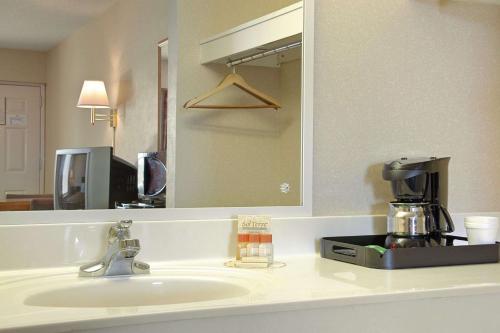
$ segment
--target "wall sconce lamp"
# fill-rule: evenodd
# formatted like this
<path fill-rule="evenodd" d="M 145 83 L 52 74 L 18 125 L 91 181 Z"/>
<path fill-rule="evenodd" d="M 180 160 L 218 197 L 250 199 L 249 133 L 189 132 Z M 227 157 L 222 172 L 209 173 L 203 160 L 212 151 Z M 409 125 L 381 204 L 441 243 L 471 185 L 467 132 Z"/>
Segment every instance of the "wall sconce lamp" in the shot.
<path fill-rule="evenodd" d="M 85 80 L 83 84 L 80 96 L 77 105 L 78 108 L 91 108 L 91 124 L 94 125 L 96 121 L 108 121 L 111 127 L 115 129 L 117 126 L 117 110 L 111 108 L 109 102 L 105 86 L 103 81 L 95 81 Z M 109 112 L 103 113 L 97 112 L 96 109 L 109 109 Z"/>

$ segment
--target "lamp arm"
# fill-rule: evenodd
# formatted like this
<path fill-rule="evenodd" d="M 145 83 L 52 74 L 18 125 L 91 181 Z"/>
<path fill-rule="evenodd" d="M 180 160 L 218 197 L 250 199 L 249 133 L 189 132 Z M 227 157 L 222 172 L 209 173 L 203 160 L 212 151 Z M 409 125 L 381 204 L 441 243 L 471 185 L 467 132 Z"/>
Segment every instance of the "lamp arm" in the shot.
<path fill-rule="evenodd" d="M 94 124 L 96 120 L 97 121 L 108 121 L 111 128 L 116 128 L 117 126 L 118 117 L 117 113 L 117 109 L 110 109 L 108 113 L 107 114 L 99 113 L 95 111 L 95 108 L 92 108 L 91 115 L 91 123 Z"/>

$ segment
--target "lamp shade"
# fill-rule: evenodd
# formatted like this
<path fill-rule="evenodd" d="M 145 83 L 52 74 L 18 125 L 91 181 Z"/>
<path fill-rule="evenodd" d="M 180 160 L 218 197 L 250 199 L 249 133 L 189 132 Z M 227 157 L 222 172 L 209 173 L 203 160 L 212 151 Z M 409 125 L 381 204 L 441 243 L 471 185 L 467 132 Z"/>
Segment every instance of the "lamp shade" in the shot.
<path fill-rule="evenodd" d="M 104 83 L 103 81 L 95 81 L 85 80 L 83 84 L 80 96 L 78 102 L 77 107 L 82 108 L 110 108 L 109 102 Z"/>

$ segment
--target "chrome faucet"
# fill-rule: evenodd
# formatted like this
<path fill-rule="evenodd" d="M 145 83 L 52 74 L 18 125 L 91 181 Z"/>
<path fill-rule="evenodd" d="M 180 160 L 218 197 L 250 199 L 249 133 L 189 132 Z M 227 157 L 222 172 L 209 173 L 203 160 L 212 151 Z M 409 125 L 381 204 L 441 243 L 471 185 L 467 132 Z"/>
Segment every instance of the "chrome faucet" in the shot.
<path fill-rule="evenodd" d="M 141 262 L 134 259 L 140 250 L 140 244 L 138 239 L 131 239 L 129 230 L 133 220 L 123 220 L 112 226 L 108 233 L 108 246 L 105 256 L 100 260 L 84 265 L 80 267 L 79 276 L 84 277 L 115 276 L 124 275 L 145 274 L 149 274 L 149 265 Z"/>

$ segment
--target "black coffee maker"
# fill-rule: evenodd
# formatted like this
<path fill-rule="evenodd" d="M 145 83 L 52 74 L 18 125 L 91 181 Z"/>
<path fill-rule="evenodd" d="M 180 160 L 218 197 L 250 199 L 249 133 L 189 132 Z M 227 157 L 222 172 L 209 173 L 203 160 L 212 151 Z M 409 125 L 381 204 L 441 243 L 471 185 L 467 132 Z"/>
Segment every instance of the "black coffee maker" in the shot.
<path fill-rule="evenodd" d="M 448 171 L 449 157 L 440 158 L 432 157 L 430 158 L 420 158 L 412 159 L 404 158 L 386 163 L 383 170 L 383 179 L 391 181 L 392 191 L 397 200 L 389 203 L 388 225 L 388 235 L 385 244 L 387 248 L 408 247 L 422 247 L 442 245 L 446 245 L 446 233 L 454 232 L 454 225 L 447 209 L 448 189 Z"/>

